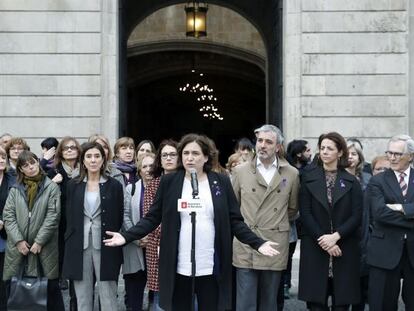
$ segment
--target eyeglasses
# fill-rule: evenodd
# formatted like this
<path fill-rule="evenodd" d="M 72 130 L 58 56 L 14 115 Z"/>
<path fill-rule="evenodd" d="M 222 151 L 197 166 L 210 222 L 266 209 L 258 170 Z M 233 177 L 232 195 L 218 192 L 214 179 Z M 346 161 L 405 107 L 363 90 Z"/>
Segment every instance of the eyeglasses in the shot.
<path fill-rule="evenodd" d="M 404 154 L 405 153 L 397 152 L 387 151 L 385 152 L 386 156 L 390 158 L 394 156 L 396 160 L 397 159 L 400 159 Z"/>
<path fill-rule="evenodd" d="M 71 146 L 65 146 L 61 149 L 63 149 L 63 151 L 73 150 L 77 150 L 77 146 L 73 145 L 69 145 Z"/>
<path fill-rule="evenodd" d="M 173 152 L 169 153 L 162 153 L 161 156 L 162 159 L 167 159 L 169 156 L 171 159 L 175 159 L 177 157 L 177 153 Z"/>

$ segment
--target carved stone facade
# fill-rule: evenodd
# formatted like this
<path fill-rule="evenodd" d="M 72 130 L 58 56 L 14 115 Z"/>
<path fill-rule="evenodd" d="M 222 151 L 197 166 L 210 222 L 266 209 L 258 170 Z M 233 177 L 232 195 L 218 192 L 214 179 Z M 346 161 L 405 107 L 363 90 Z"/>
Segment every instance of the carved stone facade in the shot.
<path fill-rule="evenodd" d="M 414 49 L 413 30 L 414 0 L 284 0 L 283 8 L 283 128 L 288 140 L 301 136 L 313 143 L 321 132 L 335 130 L 346 136 L 359 136 L 366 147 L 368 159 L 385 149 L 385 144 L 390 135 L 401 133 L 414 134 L 410 121 L 413 116 L 411 88 L 414 65 L 410 59 Z M 0 131 L 26 137 L 36 152 L 41 139 L 47 136 L 61 137 L 68 134 L 83 139 L 96 132 L 105 133 L 113 142 L 118 135 L 119 59 L 118 1 L 114 0 L 50 0 L 27 1 L 1 0 L 0 5 Z M 245 50 L 267 59 L 261 37 L 252 24 L 232 10 L 210 4 L 208 30 L 210 35 L 204 40 Z M 149 16 L 137 26 L 130 38 L 131 45 L 152 40 L 186 39 L 181 21 L 184 17 L 183 3 L 177 6 L 163 8 Z M 179 20 L 176 14 L 182 14 Z"/>

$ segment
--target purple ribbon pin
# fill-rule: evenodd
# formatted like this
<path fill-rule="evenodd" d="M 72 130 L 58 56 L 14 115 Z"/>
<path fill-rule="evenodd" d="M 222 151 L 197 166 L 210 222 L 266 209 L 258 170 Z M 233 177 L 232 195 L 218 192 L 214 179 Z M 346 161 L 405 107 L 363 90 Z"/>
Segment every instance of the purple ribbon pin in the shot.
<path fill-rule="evenodd" d="M 212 183 L 211 187 L 215 196 L 219 196 L 221 195 L 221 191 L 220 187 L 217 182 L 218 181 L 213 181 L 213 185 Z"/>

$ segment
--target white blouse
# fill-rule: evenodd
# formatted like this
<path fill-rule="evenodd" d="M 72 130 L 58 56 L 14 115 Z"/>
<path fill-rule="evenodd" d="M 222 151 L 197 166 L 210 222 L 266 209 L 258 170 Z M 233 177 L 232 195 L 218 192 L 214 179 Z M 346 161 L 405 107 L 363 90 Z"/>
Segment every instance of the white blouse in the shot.
<path fill-rule="evenodd" d="M 199 196 L 204 204 L 204 209 L 196 214 L 196 235 L 195 248 L 196 270 L 196 276 L 212 275 L 214 263 L 214 241 L 215 237 L 214 216 L 214 211 L 211 192 L 208 179 L 199 182 Z M 180 212 L 181 222 L 181 226 L 179 239 L 178 252 L 177 273 L 186 276 L 191 276 L 191 249 L 192 227 L 190 214 L 185 212 Z M 187 199 L 192 199 L 192 191 L 191 182 L 185 178 L 184 181 L 182 193 L 182 198 Z"/>

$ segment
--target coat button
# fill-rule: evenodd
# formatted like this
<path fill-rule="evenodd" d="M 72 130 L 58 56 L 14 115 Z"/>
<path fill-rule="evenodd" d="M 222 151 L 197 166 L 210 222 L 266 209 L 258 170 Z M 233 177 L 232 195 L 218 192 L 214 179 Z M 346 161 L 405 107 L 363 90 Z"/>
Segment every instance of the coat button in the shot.
<path fill-rule="evenodd" d="M 102 195 L 102 199 L 105 199 L 107 197 L 103 196 Z"/>
<path fill-rule="evenodd" d="M 282 191 L 279 189 L 278 188 L 277 193 L 280 193 Z"/>
<path fill-rule="evenodd" d="M 105 223 L 102 223 L 102 226 L 105 226 Z"/>
<path fill-rule="evenodd" d="M 255 192 L 257 190 L 254 188 L 252 188 L 252 192 Z"/>

